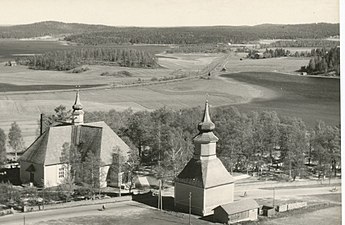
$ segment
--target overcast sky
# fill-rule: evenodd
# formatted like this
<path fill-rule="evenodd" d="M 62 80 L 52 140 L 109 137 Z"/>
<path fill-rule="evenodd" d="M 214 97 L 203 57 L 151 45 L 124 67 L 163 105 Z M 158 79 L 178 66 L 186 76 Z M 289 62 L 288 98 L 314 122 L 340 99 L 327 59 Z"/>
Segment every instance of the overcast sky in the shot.
<path fill-rule="evenodd" d="M 199 26 L 210 25 L 253 25 L 265 23 L 288 24 L 322 22 L 339 23 L 339 0 L 0 0 L 0 24 L 4 25 L 19 24 L 23 24 L 41 21 L 52 20 L 67 22 L 72 22 L 121 26 L 188 26 L 195 25 Z"/>

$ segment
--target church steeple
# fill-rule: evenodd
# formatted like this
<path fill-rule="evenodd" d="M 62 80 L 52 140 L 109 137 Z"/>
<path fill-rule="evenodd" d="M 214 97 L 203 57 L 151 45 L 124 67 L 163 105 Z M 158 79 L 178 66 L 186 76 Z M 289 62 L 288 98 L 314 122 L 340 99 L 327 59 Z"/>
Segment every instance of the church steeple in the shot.
<path fill-rule="evenodd" d="M 198 125 L 198 129 L 200 132 L 200 133 L 213 131 L 215 129 L 215 125 L 211 120 L 209 113 L 209 107 L 208 100 L 206 100 L 205 105 L 204 113 L 202 121 Z"/>
<path fill-rule="evenodd" d="M 209 112 L 209 105 L 207 100 L 206 100 L 204 112 L 202 120 L 198 125 L 199 134 L 198 135 L 194 137 L 193 141 L 195 145 L 195 148 L 194 157 L 198 158 L 201 157 L 206 157 L 215 156 L 216 154 L 216 143 L 219 139 L 214 135 L 213 130 L 215 129 L 215 125 L 211 120 Z"/>
<path fill-rule="evenodd" d="M 73 106 L 72 107 L 73 110 L 72 115 L 72 122 L 74 125 L 83 124 L 84 121 L 83 120 L 84 113 L 82 109 L 83 109 L 82 105 L 80 101 L 79 92 L 79 90 L 77 90 L 76 95 L 75 102 Z"/>

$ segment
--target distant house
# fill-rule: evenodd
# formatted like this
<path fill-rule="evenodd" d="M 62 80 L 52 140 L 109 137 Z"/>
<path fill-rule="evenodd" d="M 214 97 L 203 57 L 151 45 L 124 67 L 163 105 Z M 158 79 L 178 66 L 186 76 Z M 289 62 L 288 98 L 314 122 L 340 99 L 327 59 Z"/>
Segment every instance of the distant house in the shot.
<path fill-rule="evenodd" d="M 98 169 L 100 174 L 98 180 L 100 187 L 106 187 L 109 174 L 109 169 L 113 162 L 115 153 L 121 155 L 126 159 L 130 149 L 122 139 L 103 121 L 90 123 L 83 123 L 83 117 L 84 113 L 79 98 L 79 92 L 77 92 L 75 103 L 73 104 L 72 122 L 50 127 L 35 140 L 32 145 L 27 148 L 19 160 L 20 164 L 20 176 L 22 183 L 32 183 L 37 186 L 51 187 L 61 184 L 65 178 L 68 172 L 68 167 L 63 160 L 64 151 L 63 147 L 65 143 L 75 146 L 79 153 L 82 161 L 86 158 L 89 153 L 100 159 L 100 164 Z M 115 186 L 119 186 L 120 179 L 115 176 L 116 182 Z M 119 173 L 117 176 L 121 176 Z"/>
<path fill-rule="evenodd" d="M 17 66 L 17 65 L 16 61 L 9 61 L 4 65 L 7 66 Z"/>
<path fill-rule="evenodd" d="M 261 59 L 265 58 L 264 54 L 262 53 L 255 53 L 254 56 L 255 59 Z"/>
<path fill-rule="evenodd" d="M 216 207 L 214 210 L 214 220 L 218 222 L 229 224 L 231 224 L 243 221 L 253 221 L 258 219 L 258 212 L 259 206 L 258 204 L 255 200 L 249 199 L 245 200 L 243 200 L 234 202 Z"/>

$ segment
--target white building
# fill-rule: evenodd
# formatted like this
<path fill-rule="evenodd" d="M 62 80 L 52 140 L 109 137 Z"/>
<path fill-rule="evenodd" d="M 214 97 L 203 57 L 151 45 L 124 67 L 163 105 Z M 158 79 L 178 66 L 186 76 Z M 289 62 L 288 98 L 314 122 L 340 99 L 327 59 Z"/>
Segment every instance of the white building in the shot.
<path fill-rule="evenodd" d="M 188 211 L 189 203 L 189 196 L 191 193 L 191 209 L 193 214 L 204 216 L 213 214 L 213 209 L 219 206 L 233 202 L 234 198 L 234 182 L 233 178 L 216 155 L 216 143 L 218 139 L 213 132 L 215 125 L 210 119 L 208 102 L 206 101 L 204 114 L 202 122 L 198 124 L 199 134 L 194 139 L 195 150 L 193 158 L 190 160 L 180 174 L 176 177 L 175 184 L 175 207 L 177 210 Z"/>
<path fill-rule="evenodd" d="M 59 125 L 50 127 L 35 140 L 31 146 L 26 149 L 24 153 L 20 158 L 20 176 L 22 183 L 32 183 L 38 186 L 50 187 L 59 185 L 65 178 L 68 172 L 68 166 L 62 162 L 63 158 L 63 146 L 67 143 L 76 147 L 82 159 L 91 151 L 101 161 L 99 169 L 100 173 L 99 180 L 99 187 L 106 187 L 109 168 L 113 161 L 115 153 L 122 155 L 126 159 L 128 155 L 129 148 L 119 136 L 104 122 L 83 123 L 84 113 L 80 102 L 78 90 L 76 95 L 76 99 L 73 106 L 72 123 Z"/>

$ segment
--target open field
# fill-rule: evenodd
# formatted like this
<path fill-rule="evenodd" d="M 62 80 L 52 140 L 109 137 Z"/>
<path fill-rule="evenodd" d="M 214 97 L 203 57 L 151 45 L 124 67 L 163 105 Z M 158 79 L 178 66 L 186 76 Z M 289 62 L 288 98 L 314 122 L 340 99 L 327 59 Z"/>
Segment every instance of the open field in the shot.
<path fill-rule="evenodd" d="M 332 79 L 312 77 L 307 77 L 288 75 L 283 74 L 262 72 L 258 73 L 255 72 L 237 73 L 222 76 L 225 77 L 252 85 L 257 85 L 274 91 L 278 96 L 269 100 L 258 98 L 249 103 L 238 105 L 239 109 L 246 111 L 256 110 L 257 111 L 272 110 L 277 111 L 280 115 L 300 117 L 311 126 L 318 120 L 323 120 L 327 123 L 335 125 L 340 125 L 340 79 Z"/>
<path fill-rule="evenodd" d="M 233 73 L 234 72 L 272 72 L 293 73 L 297 73 L 296 70 L 300 69 L 301 66 L 306 66 L 310 60 L 306 58 L 284 57 L 277 58 L 259 59 L 246 59 L 247 53 L 233 53 L 229 56 L 225 65 L 227 69 L 227 72 Z M 242 58 L 242 60 L 239 59 Z"/>

